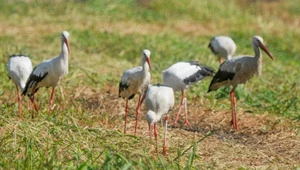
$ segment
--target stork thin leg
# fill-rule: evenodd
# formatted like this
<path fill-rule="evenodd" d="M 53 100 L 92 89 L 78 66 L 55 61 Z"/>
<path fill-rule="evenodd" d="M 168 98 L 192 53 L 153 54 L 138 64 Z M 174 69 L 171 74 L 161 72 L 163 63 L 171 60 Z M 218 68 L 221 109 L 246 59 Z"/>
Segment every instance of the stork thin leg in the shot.
<path fill-rule="evenodd" d="M 185 122 L 184 123 L 185 125 L 189 125 L 187 113 L 187 100 L 185 96 L 184 100 L 184 104 L 185 114 Z"/>
<path fill-rule="evenodd" d="M 222 63 L 222 59 L 223 58 L 219 57 L 219 62 L 220 66 Z"/>
<path fill-rule="evenodd" d="M 18 86 L 16 85 L 17 92 L 18 96 L 18 115 L 21 116 L 22 114 L 22 99 Z"/>
<path fill-rule="evenodd" d="M 153 125 L 149 125 L 149 138 L 150 146 L 153 146 L 151 145 L 152 143 L 152 133 Z"/>
<path fill-rule="evenodd" d="M 135 134 L 136 136 L 136 132 L 138 124 L 138 118 L 140 110 L 140 105 L 141 95 L 139 95 L 138 104 L 136 110 L 136 116 L 135 129 Z"/>
<path fill-rule="evenodd" d="M 234 86 L 230 93 L 231 99 L 232 115 L 232 120 L 231 122 L 235 130 L 237 130 L 237 126 L 236 113 L 236 103 L 235 94 L 235 90 L 236 86 Z"/>
<path fill-rule="evenodd" d="M 34 87 L 32 91 L 35 92 L 29 96 L 31 103 L 33 103 L 34 107 L 34 108 L 36 111 L 37 113 L 38 111 L 38 107 L 34 99 L 35 99 L 35 95 L 34 97 L 36 91 L 36 87 Z M 32 118 L 34 118 L 34 113 L 32 113 Z"/>
<path fill-rule="evenodd" d="M 163 151 L 163 155 L 166 156 L 167 152 L 167 139 L 166 141 L 167 133 L 167 125 L 169 118 L 169 117 L 168 115 L 165 119 L 165 129 L 164 136 Z"/>
<path fill-rule="evenodd" d="M 183 89 L 181 92 L 182 92 L 181 98 L 181 102 L 178 113 L 177 114 L 175 119 L 174 124 L 178 124 L 177 123 L 179 116 L 180 113 L 184 102 L 185 97 L 185 93 Z"/>
<path fill-rule="evenodd" d="M 144 94 L 140 95 L 139 94 L 138 104 L 136 110 L 136 116 L 135 131 L 135 136 L 136 134 L 137 129 L 138 125 L 138 122 L 140 113 L 140 109 L 141 105 L 143 102 L 146 96 L 145 92 Z"/>
<path fill-rule="evenodd" d="M 29 100 L 28 105 L 28 110 L 31 110 L 32 108 L 32 102 L 33 101 Z"/>
<path fill-rule="evenodd" d="M 34 99 L 34 95 L 33 95 L 29 97 L 34 106 L 34 108 L 36 111 L 37 113 L 38 111 L 38 107 Z M 34 112 L 32 112 L 32 120 L 34 117 Z"/>
<path fill-rule="evenodd" d="M 65 100 L 64 96 L 64 92 L 62 86 L 60 86 L 60 89 L 62 100 Z"/>
<path fill-rule="evenodd" d="M 52 90 L 50 99 L 49 104 L 49 114 L 52 110 L 53 98 L 54 97 L 55 87 L 53 87 Z"/>
<path fill-rule="evenodd" d="M 156 123 L 154 125 L 154 133 L 156 144 L 156 151 L 158 154 L 158 142 L 157 137 L 158 139 L 158 133 Z"/>
<path fill-rule="evenodd" d="M 125 119 L 124 130 L 124 134 L 126 134 L 126 128 L 127 122 L 128 108 L 128 99 L 126 99 L 125 113 Z"/>

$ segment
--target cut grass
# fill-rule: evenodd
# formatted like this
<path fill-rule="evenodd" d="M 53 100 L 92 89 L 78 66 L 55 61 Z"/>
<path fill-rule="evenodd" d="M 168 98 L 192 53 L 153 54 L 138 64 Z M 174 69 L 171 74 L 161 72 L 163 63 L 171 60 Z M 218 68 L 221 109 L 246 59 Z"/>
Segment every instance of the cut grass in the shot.
<path fill-rule="evenodd" d="M 263 168 L 297 168 L 299 158 L 296 153 L 299 149 L 300 92 L 299 51 L 300 47 L 299 16 L 299 4 L 294 1 L 221 1 L 216 2 L 191 0 L 190 2 L 154 0 L 146 6 L 139 6 L 132 0 L 98 1 L 34 1 L 18 2 L 1 0 L 0 29 L 0 79 L 2 83 L 0 90 L 1 115 L 0 128 L 0 167 L 4 169 L 10 168 L 21 169 L 177 169 L 190 169 Z M 152 83 L 161 82 L 161 71 L 177 61 L 199 60 L 203 64 L 218 68 L 218 62 L 207 47 L 210 37 L 220 34 L 230 35 L 238 45 L 237 54 L 253 54 L 250 40 L 253 35 L 261 35 L 276 59 L 272 61 L 263 54 L 263 74 L 262 78 L 254 77 L 245 85 L 238 87 L 238 113 L 240 132 L 231 133 L 228 122 L 230 109 L 228 89 L 206 94 L 210 79 L 204 80 L 190 88 L 187 94 L 191 127 L 175 127 L 169 130 L 169 155 L 165 158 L 155 153 L 148 143 L 146 122 L 141 123 L 140 136 L 124 135 L 120 131 L 123 127 L 123 100 L 118 99 L 118 82 L 123 71 L 140 64 L 141 49 L 147 48 L 151 50 L 152 72 Z M 59 33 L 64 30 L 71 32 L 70 41 L 71 50 L 69 72 L 62 82 L 65 101 L 57 88 L 54 112 L 48 116 L 47 107 L 50 90 L 42 89 L 36 94 L 41 110 L 36 119 L 30 120 L 30 113 L 25 106 L 23 118 L 17 118 L 16 94 L 14 85 L 6 76 L 6 63 L 10 54 L 22 53 L 30 55 L 34 65 L 59 53 L 60 47 Z M 216 130 L 215 134 L 198 143 L 193 142 L 203 138 L 209 130 Z M 130 113 L 134 112 L 135 99 L 130 105 Z M 127 127 L 132 130 L 134 117 L 129 117 L 133 123 Z M 176 94 L 177 102 L 180 94 Z M 186 148 L 191 148 L 185 153 Z"/>

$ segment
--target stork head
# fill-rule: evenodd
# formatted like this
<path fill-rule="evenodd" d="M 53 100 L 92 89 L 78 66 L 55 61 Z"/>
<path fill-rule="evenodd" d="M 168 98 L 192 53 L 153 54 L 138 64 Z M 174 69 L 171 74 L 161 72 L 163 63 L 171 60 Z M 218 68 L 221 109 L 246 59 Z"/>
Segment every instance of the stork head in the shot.
<path fill-rule="evenodd" d="M 262 37 L 256 35 L 256 37 L 255 35 L 252 39 L 252 42 L 253 46 L 260 47 L 272 60 L 274 59 L 272 55 L 264 44 L 263 39 Z"/>
<path fill-rule="evenodd" d="M 70 51 L 68 38 L 69 36 L 69 32 L 65 31 L 63 31 L 62 34 L 62 43 L 64 44 L 65 43 L 67 47 L 68 51 L 69 53 Z"/>
<path fill-rule="evenodd" d="M 157 122 L 156 119 L 157 116 L 156 113 L 151 110 L 147 110 L 149 111 L 146 113 L 146 119 L 148 123 L 149 127 L 150 126 Z"/>
<path fill-rule="evenodd" d="M 143 59 L 144 60 L 146 61 L 150 68 L 151 71 L 152 67 L 151 69 L 150 55 L 151 54 L 150 50 L 146 49 L 144 49 L 142 53 Z"/>
<path fill-rule="evenodd" d="M 151 110 L 148 110 L 147 114 L 146 115 L 146 119 L 148 123 L 149 127 L 149 131 L 150 141 L 151 144 L 152 129 L 153 131 L 156 122 L 158 121 L 156 113 Z"/>

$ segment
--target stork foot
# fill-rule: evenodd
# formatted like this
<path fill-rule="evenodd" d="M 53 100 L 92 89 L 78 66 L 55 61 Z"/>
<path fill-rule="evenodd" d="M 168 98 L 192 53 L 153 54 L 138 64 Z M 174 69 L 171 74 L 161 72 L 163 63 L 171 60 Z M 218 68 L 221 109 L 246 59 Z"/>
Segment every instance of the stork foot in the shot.
<path fill-rule="evenodd" d="M 176 125 L 177 123 L 177 121 L 175 121 L 174 120 L 173 125 Z"/>
<path fill-rule="evenodd" d="M 187 121 L 189 120 L 185 120 L 184 125 L 189 125 L 191 124 Z"/>
<path fill-rule="evenodd" d="M 237 131 L 238 130 L 237 125 L 234 123 L 233 118 L 230 122 L 230 126 L 231 126 Z"/>
<path fill-rule="evenodd" d="M 167 154 L 167 149 L 164 145 L 163 150 L 163 155 L 166 156 Z"/>

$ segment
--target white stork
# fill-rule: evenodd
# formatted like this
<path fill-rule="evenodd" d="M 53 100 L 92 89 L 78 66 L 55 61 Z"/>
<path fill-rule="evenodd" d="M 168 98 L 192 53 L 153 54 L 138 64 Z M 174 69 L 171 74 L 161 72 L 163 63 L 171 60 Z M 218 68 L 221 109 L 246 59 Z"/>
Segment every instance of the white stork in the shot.
<path fill-rule="evenodd" d="M 231 59 L 234 54 L 236 50 L 236 46 L 235 42 L 229 37 L 227 36 L 216 36 L 212 38 L 211 38 L 210 42 L 208 46 L 211 50 L 219 59 L 220 66 L 222 63 L 222 58 L 229 59 Z"/>
<path fill-rule="evenodd" d="M 137 94 L 139 95 L 138 104 L 136 110 L 136 114 L 135 135 L 136 133 L 137 125 L 138 121 L 138 117 L 140 113 L 140 107 L 145 97 L 144 94 L 147 88 L 150 83 L 150 80 L 151 76 L 149 72 L 149 69 L 151 69 L 150 54 L 151 54 L 149 50 L 145 49 L 142 53 L 142 66 L 137 67 L 126 70 L 123 74 L 121 78 L 121 80 L 119 84 L 119 97 L 123 97 L 126 101 L 125 112 L 125 116 L 124 133 L 126 133 L 127 116 L 128 112 L 128 100 L 133 99 L 136 93 Z"/>
<path fill-rule="evenodd" d="M 185 124 L 189 124 L 187 116 L 187 106 L 185 94 L 186 89 L 190 87 L 190 85 L 194 83 L 199 82 L 203 79 L 208 76 L 213 76 L 214 72 L 214 69 L 210 67 L 201 65 L 196 61 L 188 61 L 186 62 L 179 62 L 174 64 L 167 69 L 163 71 L 163 84 L 172 87 L 174 91 L 181 91 L 182 95 L 181 96 L 181 104 L 174 123 L 176 124 L 177 123 L 179 114 L 183 105 L 184 105 L 185 113 Z"/>
<path fill-rule="evenodd" d="M 69 47 L 69 39 L 68 41 L 69 34 L 67 31 L 63 31 L 61 35 L 61 50 L 60 55 L 56 57 L 48 60 L 46 60 L 36 66 L 31 73 L 29 78 L 26 84 L 26 86 L 22 94 L 23 95 L 24 95 L 28 94 L 32 103 L 34 103 L 35 110 L 38 111 L 37 105 L 34 101 L 34 96 L 37 91 L 40 87 L 52 87 L 52 90 L 49 105 L 49 111 L 51 111 L 52 110 L 53 98 L 56 86 L 59 85 L 60 81 L 68 72 L 68 59 L 70 50 Z"/>
<path fill-rule="evenodd" d="M 156 126 L 157 123 L 162 117 L 163 116 L 167 114 L 173 109 L 174 105 L 174 92 L 172 88 L 164 85 L 156 84 L 158 85 L 151 86 L 153 85 L 149 85 L 149 86 L 146 93 L 145 103 L 147 108 L 146 119 L 148 123 L 149 127 L 149 131 L 150 141 L 151 144 L 152 129 L 154 129 L 154 134 L 156 142 L 156 153 L 157 151 L 157 136 L 158 134 Z M 163 149 L 163 154 L 166 155 L 167 147 L 166 141 L 167 131 L 167 123 L 169 118 L 168 114 L 165 120 L 165 125 Z"/>
<path fill-rule="evenodd" d="M 252 77 L 256 74 L 261 75 L 262 63 L 262 57 L 259 47 L 273 60 L 273 57 L 269 51 L 263 43 L 263 39 L 259 36 L 254 36 L 252 39 L 252 45 L 254 50 L 255 56 L 250 56 L 246 55 L 238 56 L 226 61 L 222 64 L 220 66 L 218 71 L 212 80 L 209 88 L 208 92 L 216 90 L 223 86 L 233 85 L 233 87 L 230 93 L 231 98 L 232 114 L 232 120 L 231 122 L 235 130 L 237 130 L 236 110 L 235 89 L 238 84 L 244 84 Z"/>
<path fill-rule="evenodd" d="M 16 87 L 18 96 L 18 113 L 20 117 L 22 113 L 22 98 L 19 89 L 23 92 L 24 88 L 25 88 L 26 82 L 29 76 L 32 71 L 32 65 L 31 61 L 29 57 L 21 54 L 19 55 L 13 55 L 15 54 L 11 55 L 7 65 L 8 67 L 8 74 L 9 78 L 13 81 Z"/>

